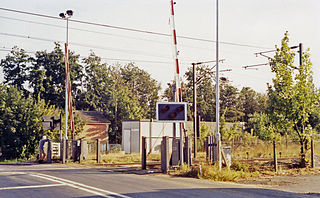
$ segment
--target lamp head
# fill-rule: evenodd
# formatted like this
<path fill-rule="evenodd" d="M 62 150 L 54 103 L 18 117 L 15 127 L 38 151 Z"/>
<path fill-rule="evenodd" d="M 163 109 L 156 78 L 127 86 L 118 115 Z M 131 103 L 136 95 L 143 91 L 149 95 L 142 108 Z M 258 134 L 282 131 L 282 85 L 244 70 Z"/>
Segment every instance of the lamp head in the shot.
<path fill-rule="evenodd" d="M 65 14 L 64 13 L 60 13 L 59 15 L 61 18 L 65 18 Z"/>
<path fill-rule="evenodd" d="M 227 78 L 225 77 L 220 77 L 220 80 L 223 81 L 227 81 Z"/>
<path fill-rule="evenodd" d="M 66 13 L 70 18 L 73 14 L 73 11 L 71 10 L 67 10 Z"/>

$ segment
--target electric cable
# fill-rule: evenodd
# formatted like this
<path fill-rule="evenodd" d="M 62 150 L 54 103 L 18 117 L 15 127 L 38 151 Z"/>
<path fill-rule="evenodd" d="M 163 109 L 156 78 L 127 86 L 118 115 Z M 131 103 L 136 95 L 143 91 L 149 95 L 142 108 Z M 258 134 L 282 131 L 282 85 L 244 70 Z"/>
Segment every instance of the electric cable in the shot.
<path fill-rule="evenodd" d="M 73 22 L 82 24 L 98 26 L 107 28 L 111 28 L 116 29 L 128 31 L 141 33 L 154 35 L 161 36 L 171 37 L 173 35 L 169 34 L 151 31 L 124 27 L 111 25 L 84 21 L 72 19 L 67 19 L 70 21 L 68 22 Z M 0 8 L 0 10 L 17 13 L 30 15 L 39 17 L 43 17 L 53 19 L 63 20 L 61 18 L 48 15 L 40 14 L 32 12 L 28 12 L 19 10 L 4 8 Z M 230 45 L 244 47 L 256 48 L 267 49 L 271 49 L 267 47 L 266 47 L 244 44 L 229 42 L 224 42 L 220 41 L 219 43 L 227 45 Z M 187 36 L 176 36 L 179 38 L 185 39 L 198 41 L 215 43 L 217 41 L 206 39 L 198 38 Z"/>

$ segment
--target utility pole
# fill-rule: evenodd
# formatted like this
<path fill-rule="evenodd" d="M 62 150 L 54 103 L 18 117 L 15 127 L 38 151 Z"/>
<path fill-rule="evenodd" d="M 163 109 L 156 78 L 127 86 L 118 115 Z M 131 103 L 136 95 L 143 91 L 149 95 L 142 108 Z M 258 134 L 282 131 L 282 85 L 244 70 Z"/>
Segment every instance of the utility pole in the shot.
<path fill-rule="evenodd" d="M 197 91 L 196 93 L 197 86 L 196 86 L 199 81 L 201 80 L 202 76 L 200 76 L 197 80 L 196 70 L 196 66 L 199 65 L 203 64 L 208 63 L 216 62 L 216 60 L 214 61 L 209 61 L 194 63 L 192 63 L 193 69 L 193 108 L 194 114 L 193 121 L 194 139 L 194 158 L 196 158 L 197 154 L 197 139 L 198 131 L 200 135 L 200 131 L 198 127 L 197 128 L 198 123 L 200 126 L 200 118 L 198 121 L 197 110 Z M 222 60 L 218 60 L 222 62 L 225 60 L 223 59 Z M 216 66 L 214 66 L 210 69 L 212 69 Z M 227 71 L 231 71 L 229 70 L 224 70 Z M 211 72 L 210 73 L 211 75 Z"/>
<path fill-rule="evenodd" d="M 197 156 L 197 100 L 196 83 L 197 79 L 196 78 L 196 64 L 194 63 L 192 63 L 193 67 L 193 109 L 194 113 L 193 122 L 194 138 L 194 158 L 198 157 Z"/>
<path fill-rule="evenodd" d="M 221 160 L 221 136 L 219 130 L 219 120 L 220 116 L 219 109 L 219 22 L 219 9 L 218 5 L 219 0 L 216 0 L 216 132 L 215 136 L 217 145 L 216 148 L 216 153 L 217 157 L 216 159 L 216 163 L 218 163 L 219 170 L 221 170 L 222 165 Z"/>

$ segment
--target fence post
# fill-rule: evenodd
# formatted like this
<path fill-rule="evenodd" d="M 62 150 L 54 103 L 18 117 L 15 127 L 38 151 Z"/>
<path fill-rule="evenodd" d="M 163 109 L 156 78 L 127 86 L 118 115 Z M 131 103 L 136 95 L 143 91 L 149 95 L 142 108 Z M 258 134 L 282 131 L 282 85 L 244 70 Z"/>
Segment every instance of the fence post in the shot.
<path fill-rule="evenodd" d="M 274 169 L 276 173 L 278 170 L 277 156 L 276 147 L 276 142 L 277 141 L 273 140 L 273 148 L 274 162 Z"/>
<path fill-rule="evenodd" d="M 79 161 L 80 163 L 87 159 L 88 151 L 88 145 L 86 140 L 81 139 L 80 142 L 80 157 Z"/>
<path fill-rule="evenodd" d="M 221 170 L 222 166 L 222 156 L 221 151 L 222 153 L 221 141 L 221 137 L 220 133 L 216 133 L 215 136 L 215 148 L 214 152 L 215 156 L 214 161 L 218 166 L 219 170 Z"/>
<path fill-rule="evenodd" d="M 161 147 L 161 168 L 162 172 L 166 173 L 168 171 L 169 167 L 169 138 L 168 136 L 164 136 L 162 140 Z"/>
<path fill-rule="evenodd" d="M 62 143 L 62 149 L 61 156 L 62 164 L 65 164 L 66 162 L 66 140 L 67 139 L 63 138 Z"/>
<path fill-rule="evenodd" d="M 51 140 L 48 140 L 47 155 L 47 162 L 50 163 L 51 163 L 52 153 L 52 147 Z"/>
<path fill-rule="evenodd" d="M 313 136 L 311 136 L 311 168 L 315 168 L 314 153 L 314 145 Z"/>
<path fill-rule="evenodd" d="M 192 156 L 191 147 L 191 143 L 189 137 L 185 137 L 184 148 L 184 162 L 187 164 L 189 165 L 187 166 L 191 166 L 192 162 Z"/>
<path fill-rule="evenodd" d="M 214 163 L 215 155 L 214 151 L 215 149 L 215 141 L 214 136 L 210 136 L 210 139 L 209 139 L 211 147 L 210 145 L 210 163 L 214 164 L 212 163 Z"/>
<path fill-rule="evenodd" d="M 70 140 L 66 139 L 66 145 L 65 143 L 66 147 L 65 145 L 66 149 L 66 153 L 65 154 L 66 160 L 69 160 L 69 141 Z"/>
<path fill-rule="evenodd" d="M 78 143 L 77 142 L 79 141 L 75 140 L 71 140 L 71 144 L 72 158 L 74 162 L 76 162 L 78 158 L 78 145 L 77 147 Z"/>
<path fill-rule="evenodd" d="M 206 137 L 205 147 L 206 151 L 206 160 L 209 161 L 209 137 Z"/>
<path fill-rule="evenodd" d="M 100 139 L 97 139 L 97 149 L 96 153 L 97 157 L 96 155 L 97 161 L 97 163 L 100 163 L 101 161 L 101 151 L 100 146 L 101 148 L 101 143 Z"/>
<path fill-rule="evenodd" d="M 142 154 L 141 158 L 142 156 L 141 160 L 142 164 L 141 163 L 142 170 L 145 170 L 146 168 L 146 137 L 144 136 L 142 136 Z"/>

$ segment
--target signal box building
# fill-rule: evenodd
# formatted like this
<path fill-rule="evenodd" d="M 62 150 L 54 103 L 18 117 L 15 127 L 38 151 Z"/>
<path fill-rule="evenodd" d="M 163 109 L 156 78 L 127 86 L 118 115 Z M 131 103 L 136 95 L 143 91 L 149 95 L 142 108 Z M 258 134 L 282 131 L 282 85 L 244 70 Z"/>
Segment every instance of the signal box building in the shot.
<path fill-rule="evenodd" d="M 145 136 L 146 138 L 147 149 L 147 153 L 160 153 L 161 149 L 161 145 L 162 137 L 165 136 L 173 137 L 173 123 L 158 122 L 154 120 L 146 119 L 142 119 L 138 120 L 122 120 L 122 150 L 126 153 L 140 153 L 142 150 L 142 137 Z M 179 134 L 181 132 L 177 131 L 176 137 L 180 137 Z M 173 141 L 169 141 L 170 143 Z"/>

